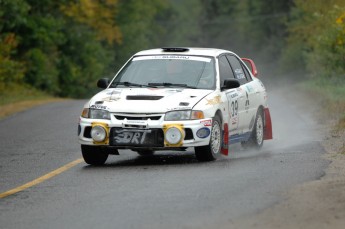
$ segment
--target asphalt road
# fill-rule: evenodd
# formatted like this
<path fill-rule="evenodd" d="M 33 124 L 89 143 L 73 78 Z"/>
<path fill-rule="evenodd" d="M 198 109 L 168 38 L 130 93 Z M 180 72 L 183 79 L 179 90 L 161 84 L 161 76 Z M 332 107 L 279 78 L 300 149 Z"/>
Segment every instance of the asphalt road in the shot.
<path fill-rule="evenodd" d="M 320 158 L 324 151 L 320 144 L 322 137 L 320 127 L 312 116 L 313 109 L 309 107 L 307 102 L 296 96 L 289 96 L 290 90 L 268 91 L 274 132 L 274 140 L 265 142 L 261 151 L 245 151 L 238 145 L 230 145 L 230 155 L 214 162 L 201 163 L 196 160 L 192 150 L 185 152 L 161 152 L 151 157 L 141 157 L 130 151 L 120 151 L 121 156 L 110 156 L 105 166 L 101 167 L 89 166 L 83 162 L 60 174 L 34 186 L 12 195 L 0 199 L 0 228 L 127 228 L 215 228 L 229 224 L 233 221 L 240 219 L 244 220 L 271 206 L 284 200 L 284 193 L 302 183 L 320 178 L 328 162 Z M 0 121 L 0 193 L 15 188 L 44 175 L 81 157 L 80 147 L 77 141 L 77 122 L 84 101 L 64 101 L 41 106 L 15 115 Z"/>

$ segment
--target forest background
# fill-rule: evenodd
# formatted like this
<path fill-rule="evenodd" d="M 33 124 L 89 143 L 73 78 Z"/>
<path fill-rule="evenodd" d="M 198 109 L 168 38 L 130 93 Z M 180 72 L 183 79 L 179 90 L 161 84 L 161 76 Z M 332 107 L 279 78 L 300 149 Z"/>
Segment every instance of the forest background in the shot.
<path fill-rule="evenodd" d="M 307 80 L 316 87 L 322 88 L 327 87 L 336 92 L 334 96 L 345 97 L 345 0 L 339 0 L 225 0 L 52 0 L 0 0 L 0 105 L 44 95 L 73 98 L 85 98 L 95 93 L 97 79 L 104 77 L 113 77 L 119 68 L 136 52 L 140 50 L 168 46 L 178 46 L 209 47 L 228 49 L 242 56 L 254 59 L 262 76 L 272 76 L 277 79 Z"/>

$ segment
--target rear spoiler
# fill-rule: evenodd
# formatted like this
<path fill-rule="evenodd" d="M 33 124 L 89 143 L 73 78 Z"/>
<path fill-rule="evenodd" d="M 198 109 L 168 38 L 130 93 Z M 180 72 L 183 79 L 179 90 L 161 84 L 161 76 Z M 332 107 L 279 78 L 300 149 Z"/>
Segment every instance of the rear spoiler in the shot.
<path fill-rule="evenodd" d="M 253 75 L 256 77 L 258 76 L 258 72 L 255 64 L 254 61 L 248 58 L 241 58 L 243 62 L 244 61 L 246 64 L 247 62 L 247 67 L 249 63 L 249 66 Z"/>

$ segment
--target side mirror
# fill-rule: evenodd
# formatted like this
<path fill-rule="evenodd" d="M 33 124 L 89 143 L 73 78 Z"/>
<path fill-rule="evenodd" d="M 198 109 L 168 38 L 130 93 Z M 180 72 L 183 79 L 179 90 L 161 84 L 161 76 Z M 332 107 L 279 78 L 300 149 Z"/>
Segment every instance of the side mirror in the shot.
<path fill-rule="evenodd" d="M 241 58 L 242 60 L 243 61 L 249 64 L 251 71 L 252 74 L 256 77 L 258 76 L 258 72 L 255 64 L 253 60 L 246 58 Z"/>
<path fill-rule="evenodd" d="M 223 85 L 222 89 L 232 89 L 240 87 L 240 82 L 236 79 L 227 79 L 225 80 L 224 81 L 224 87 Z"/>
<path fill-rule="evenodd" d="M 104 89 L 108 87 L 109 83 L 109 78 L 101 78 L 103 79 L 99 79 L 97 83 L 97 87 L 100 88 Z"/>

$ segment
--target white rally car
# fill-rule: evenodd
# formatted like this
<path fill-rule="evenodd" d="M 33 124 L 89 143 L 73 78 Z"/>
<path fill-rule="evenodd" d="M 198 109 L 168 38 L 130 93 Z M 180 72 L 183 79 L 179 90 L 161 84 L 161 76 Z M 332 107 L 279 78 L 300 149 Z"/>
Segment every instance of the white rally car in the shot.
<path fill-rule="evenodd" d="M 201 161 L 210 161 L 215 159 L 221 154 L 227 155 L 229 144 L 241 142 L 244 146 L 261 147 L 264 140 L 272 139 L 272 128 L 265 87 L 261 81 L 256 77 L 257 73 L 254 62 L 246 58 L 239 58 L 235 53 L 225 50 L 205 48 L 179 48 L 171 47 L 137 52 L 120 70 L 112 80 L 105 78 L 99 80 L 97 85 L 104 90 L 95 95 L 84 107 L 79 122 L 78 133 L 83 157 L 86 163 L 94 165 L 100 165 L 104 164 L 109 154 L 119 154 L 117 149 L 131 149 L 141 155 L 151 155 L 158 150 L 185 150 L 189 147 L 194 147 L 196 158 Z"/>

